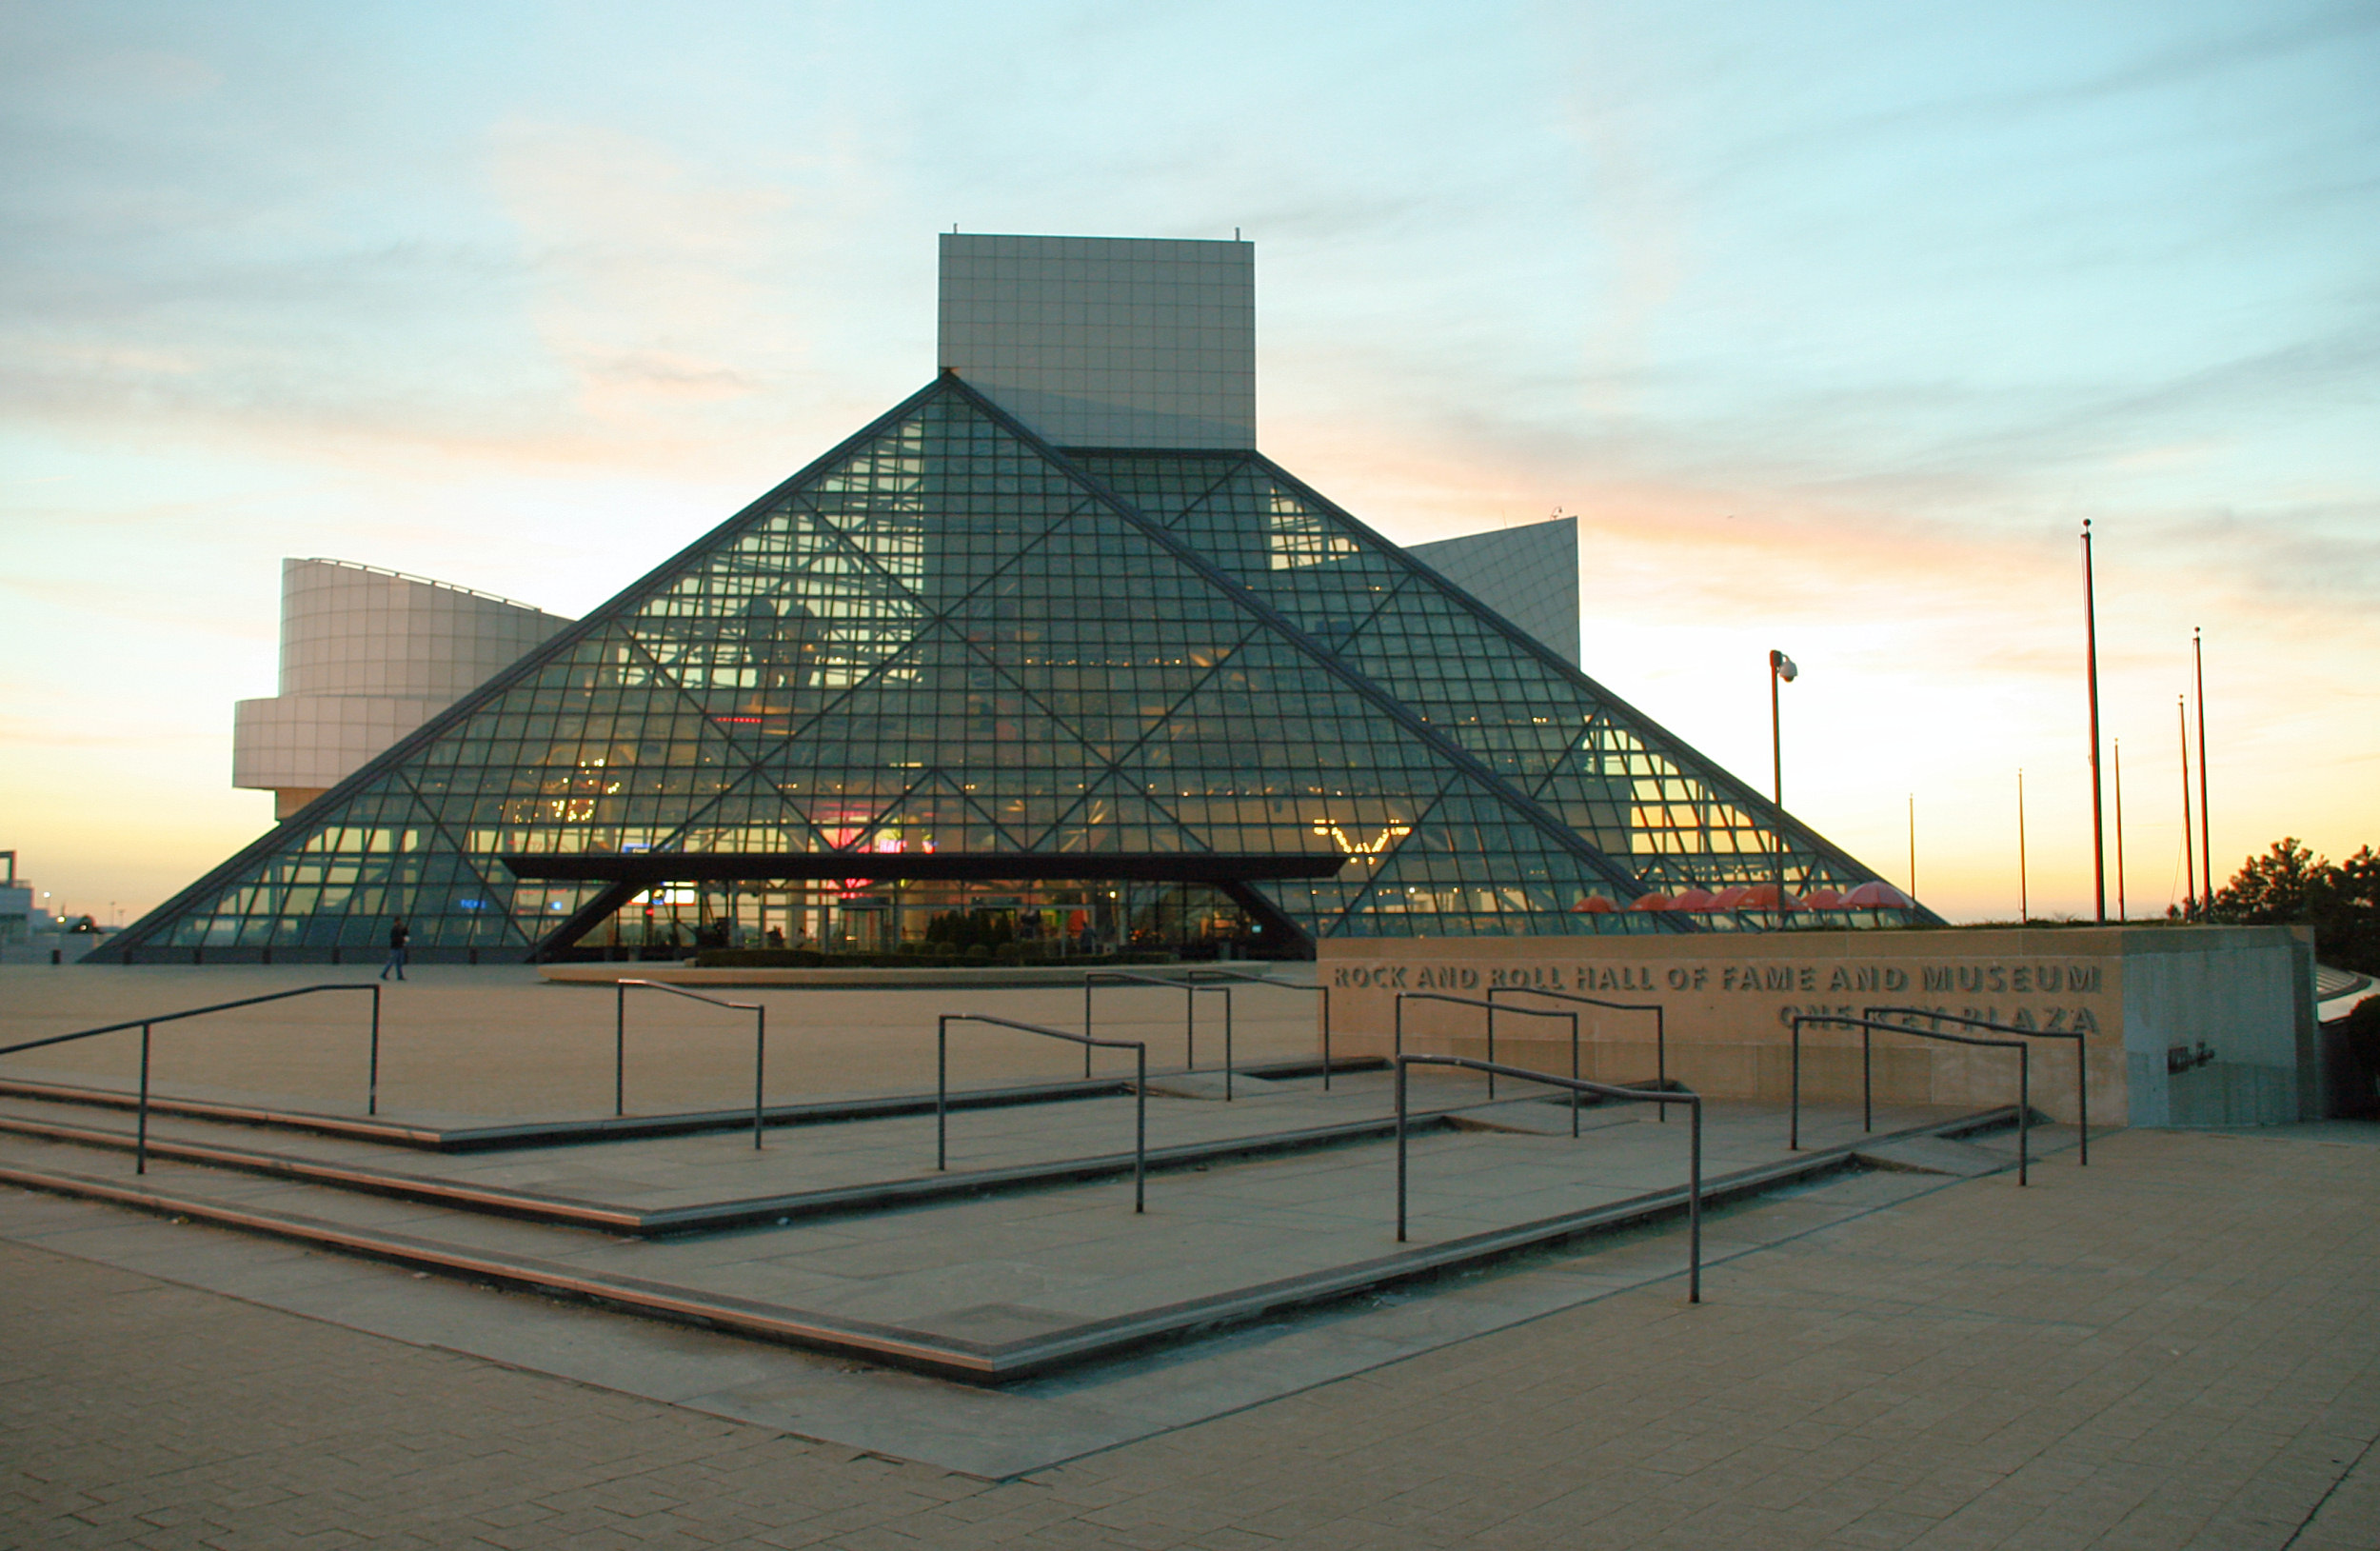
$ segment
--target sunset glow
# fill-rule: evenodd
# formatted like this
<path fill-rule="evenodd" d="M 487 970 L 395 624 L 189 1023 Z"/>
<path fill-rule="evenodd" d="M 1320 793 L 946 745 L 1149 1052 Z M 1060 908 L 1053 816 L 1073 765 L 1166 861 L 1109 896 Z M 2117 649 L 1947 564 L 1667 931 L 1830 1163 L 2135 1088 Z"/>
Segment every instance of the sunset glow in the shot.
<path fill-rule="evenodd" d="M 1901 7 L 1380 7 L 1352 34 L 1340 10 L 724 6 L 687 14 L 494 7 L 19 8 L 8 21 L 0 514 L 14 650 L 0 674 L 0 841 L 64 907 L 129 920 L 270 825 L 270 797 L 228 785 L 232 701 L 273 693 L 280 559 L 347 557 L 584 613 L 926 381 L 932 373 L 936 230 L 1247 237 L 1257 243 L 1263 449 L 1392 539 L 1412 543 L 1564 513 L 1580 517 L 1587 673 L 1751 782 L 1769 785 L 1768 651 L 1802 666 L 1781 699 L 1787 806 L 1904 886 L 1914 795 L 1917 896 L 1954 921 L 2015 912 L 2015 769 L 2024 767 L 2033 912 L 2089 912 L 2091 850 L 2078 529 L 2096 534 L 2104 731 L 2123 744 L 2125 892 L 2132 914 L 2162 913 L 2182 889 L 2176 704 L 2205 628 L 2213 855 L 2221 872 L 2287 833 L 2334 856 L 2380 839 L 2380 309 L 2371 278 L 2380 231 L 2380 20 L 2369 8 L 2027 6 L 1922 15 Z"/>

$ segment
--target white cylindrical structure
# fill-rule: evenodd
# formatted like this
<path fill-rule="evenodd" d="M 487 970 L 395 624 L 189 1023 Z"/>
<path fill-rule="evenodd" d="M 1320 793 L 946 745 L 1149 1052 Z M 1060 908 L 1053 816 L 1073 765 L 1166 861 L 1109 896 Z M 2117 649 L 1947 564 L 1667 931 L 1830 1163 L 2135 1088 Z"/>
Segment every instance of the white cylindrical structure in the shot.
<path fill-rule="evenodd" d="M 332 559 L 288 559 L 284 564 L 279 696 L 236 703 L 232 785 L 276 792 L 276 818 L 285 818 L 571 622 L 525 605 L 436 581 Z"/>

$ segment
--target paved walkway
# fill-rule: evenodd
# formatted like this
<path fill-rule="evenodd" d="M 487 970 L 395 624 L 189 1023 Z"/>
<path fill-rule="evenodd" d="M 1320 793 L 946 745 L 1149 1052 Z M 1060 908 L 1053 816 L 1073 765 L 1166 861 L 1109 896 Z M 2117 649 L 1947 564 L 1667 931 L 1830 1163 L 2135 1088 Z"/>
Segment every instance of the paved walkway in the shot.
<path fill-rule="evenodd" d="M 615 993 L 610 987 L 546 984 L 529 966 L 429 966 L 384 987 L 380 1093 L 382 1114 L 446 1123 L 606 1115 L 612 1111 Z M 978 1013 L 1079 1030 L 1084 1003 L 1081 989 L 885 989 L 734 990 L 721 995 L 767 1007 L 766 1097 L 771 1104 L 932 1089 L 938 1014 Z M 340 1113 L 363 1113 L 367 1065 L 368 1000 L 360 994 L 315 995 L 157 1027 L 151 1074 L 158 1092 L 218 1100 L 278 1102 Z M 328 982 L 378 984 L 368 966 L 0 967 L 0 1045 L 158 1013 Z M 630 992 L 625 1036 L 625 1103 L 632 1113 L 733 1108 L 752 1101 L 753 1018 L 655 992 Z M 973 1026 L 952 1036 L 949 1081 L 964 1087 L 1081 1077 L 1081 1049 L 1024 1034 Z M 1242 1064 L 1312 1059 L 1319 1050 L 1312 993 L 1260 986 L 1234 991 L 1235 1058 Z M 1101 986 L 1095 994 L 1100 1035 L 1148 1042 L 1152 1071 L 1181 1063 L 1184 996 L 1172 988 Z M 131 1087 L 137 1074 L 138 1034 L 131 1031 L 0 1059 L 0 1076 Z M 1199 1065 L 1217 1065 L 1222 1049 L 1220 996 L 1201 995 L 1197 1032 Z M 1128 1054 L 1101 1051 L 1099 1070 L 1111 1075 L 1131 1070 Z"/>
<path fill-rule="evenodd" d="M 2090 1171 L 2045 1167 L 2024 1192 L 2001 1176 L 1962 1183 L 1737 1257 L 1693 1309 L 1668 1285 L 1643 1286 L 1010 1481 L 993 1483 L 374 1336 L 17 1243 L 0 1248 L 0 1540 L 48 1545 L 938 1546 L 1761 1546 L 2371 1548 L 2380 1530 L 2380 1148 L 2311 1139 L 2132 1131 L 2098 1143 Z"/>

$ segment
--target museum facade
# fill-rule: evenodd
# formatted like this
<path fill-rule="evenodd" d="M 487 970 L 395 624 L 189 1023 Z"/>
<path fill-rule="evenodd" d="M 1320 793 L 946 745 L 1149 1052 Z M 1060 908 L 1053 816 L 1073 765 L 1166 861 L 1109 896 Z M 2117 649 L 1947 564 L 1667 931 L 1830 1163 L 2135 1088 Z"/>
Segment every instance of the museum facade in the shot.
<path fill-rule="evenodd" d="M 300 962 L 372 952 L 403 920 L 419 957 L 499 961 L 764 944 L 884 953 L 988 935 L 1055 950 L 1220 945 L 1263 957 L 1302 957 L 1334 937 L 1627 934 L 1930 924 L 1929 912 L 1585 675 L 1567 652 L 1374 532 L 1255 447 L 1252 249 L 1244 243 L 943 236 L 940 369 L 920 390 L 578 622 L 537 626 L 537 645 L 287 814 L 275 827 L 128 929 L 94 957 L 121 962 Z"/>

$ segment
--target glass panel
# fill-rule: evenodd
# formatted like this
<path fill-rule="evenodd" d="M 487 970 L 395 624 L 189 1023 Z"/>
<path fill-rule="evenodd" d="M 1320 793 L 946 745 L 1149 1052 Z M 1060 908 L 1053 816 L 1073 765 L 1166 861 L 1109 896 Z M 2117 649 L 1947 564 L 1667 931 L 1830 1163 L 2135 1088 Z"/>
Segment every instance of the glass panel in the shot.
<path fill-rule="evenodd" d="M 1777 848 L 1763 803 L 1594 686 L 1517 643 L 1486 615 L 1258 456 L 1239 453 L 1085 455 L 1092 471 L 1139 506 L 1118 508 L 1071 464 L 1006 431 L 953 379 L 913 398 L 841 459 L 720 528 L 684 559 L 537 650 L 526 671 L 435 719 L 292 826 L 275 831 L 118 940 L 121 948 L 369 945 L 402 916 L 418 948 L 528 951 L 596 901 L 601 885 L 520 883 L 500 861 L 505 854 L 933 852 L 1343 854 L 1350 860 L 1335 879 L 1252 886 L 1308 935 L 1674 930 L 1678 920 L 1606 909 L 1640 887 L 1770 878 Z M 1849 884 L 1870 876 L 1798 831 L 1785 831 L 1789 881 Z M 1220 585 L 1183 544 L 1258 595 Z M 633 934 L 650 899 L 607 919 Z M 1171 920 L 1213 909 L 1183 892 Z M 1140 930 L 1120 900 L 1110 933 Z"/>

